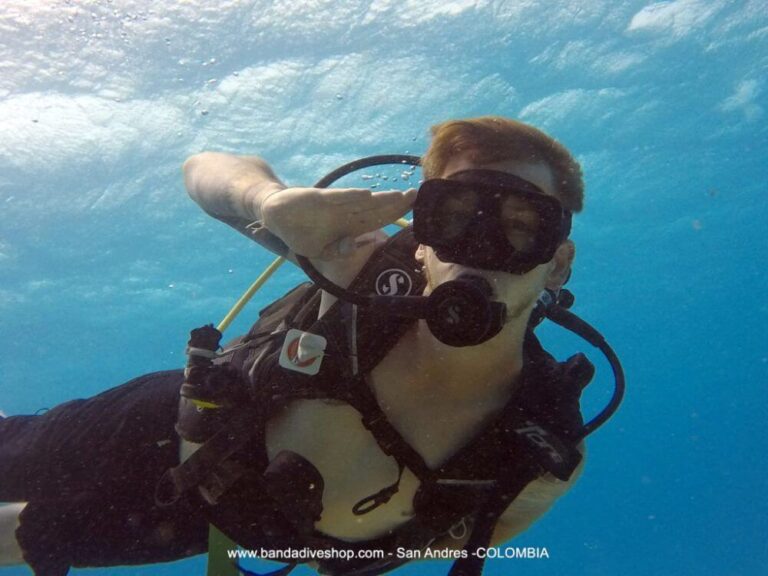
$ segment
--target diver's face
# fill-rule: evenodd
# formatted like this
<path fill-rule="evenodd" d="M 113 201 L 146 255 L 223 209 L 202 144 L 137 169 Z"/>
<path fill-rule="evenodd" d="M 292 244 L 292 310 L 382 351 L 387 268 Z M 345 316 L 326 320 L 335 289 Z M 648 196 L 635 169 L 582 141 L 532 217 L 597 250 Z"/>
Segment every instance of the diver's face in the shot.
<path fill-rule="evenodd" d="M 490 282 L 494 291 L 494 298 L 507 304 L 508 318 L 512 320 L 529 312 L 544 288 L 558 288 L 567 278 L 574 251 L 572 242 L 568 240 L 561 244 L 552 260 L 538 266 L 524 274 L 513 274 L 506 272 L 479 269 L 440 260 L 431 247 L 420 245 L 415 256 L 424 266 L 427 284 L 424 294 L 428 294 L 437 286 L 467 273 L 483 277 Z M 475 164 L 463 155 L 451 159 L 440 177 L 445 179 L 460 171 L 475 169 L 485 169 L 509 173 L 524 179 L 534 184 L 548 195 L 556 196 L 555 190 L 554 177 L 549 166 L 543 163 L 534 163 L 508 160 L 487 164 Z"/>

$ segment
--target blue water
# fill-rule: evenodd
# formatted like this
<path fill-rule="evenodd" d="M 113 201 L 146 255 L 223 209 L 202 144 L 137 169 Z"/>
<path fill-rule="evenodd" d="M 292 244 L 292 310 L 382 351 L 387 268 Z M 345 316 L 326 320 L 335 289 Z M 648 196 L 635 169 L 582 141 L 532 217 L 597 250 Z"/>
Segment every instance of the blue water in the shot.
<path fill-rule="evenodd" d="M 760 575 L 768 561 L 767 465 L 762 449 L 768 430 L 768 308 L 766 304 L 768 139 L 767 123 L 768 15 L 764 1 L 682 0 L 661 3 L 594 1 L 471 2 L 467 0 L 267 2 L 220 2 L 215 9 L 200 0 L 163 8 L 142 0 L 66 1 L 4 0 L 0 15 L 0 408 L 8 414 L 32 412 L 70 398 L 88 396 L 144 372 L 181 366 L 188 329 L 219 319 L 270 258 L 265 251 L 203 215 L 184 194 L 179 167 L 187 155 L 206 149 L 263 155 L 287 183 L 309 184 L 340 163 L 369 153 L 424 152 L 430 125 L 449 118 L 491 113 L 524 119 L 558 137 L 583 163 L 587 186 L 586 209 L 574 222 L 578 257 L 570 287 L 577 296 L 576 311 L 602 330 L 621 356 L 628 376 L 628 394 L 621 412 L 590 440 L 587 470 L 577 486 L 515 543 L 548 548 L 550 559 L 489 561 L 487 574 L 682 575 Z M 303 279 L 299 271 L 286 269 L 266 287 L 229 333 L 244 329 L 261 306 Z M 203 572 L 203 557 L 168 565 L 87 571 L 91 574 L 179 575 Z M 580 349 L 583 343 L 547 325 L 539 332 L 561 357 Z M 608 395 L 607 366 L 598 362 L 601 374 L 586 397 L 588 410 L 596 411 Z M 448 563 L 428 563 L 402 568 L 402 574 L 445 574 Z M 11 567 L 2 576 L 29 573 Z"/>

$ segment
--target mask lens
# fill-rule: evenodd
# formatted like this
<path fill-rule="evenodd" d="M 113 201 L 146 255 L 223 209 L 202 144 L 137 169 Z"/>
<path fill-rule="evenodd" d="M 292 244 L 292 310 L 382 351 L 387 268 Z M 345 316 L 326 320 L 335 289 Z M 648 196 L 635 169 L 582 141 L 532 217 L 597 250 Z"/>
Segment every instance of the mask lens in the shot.
<path fill-rule="evenodd" d="M 529 252 L 534 248 L 540 231 L 541 223 L 539 211 L 524 198 L 513 194 L 507 194 L 501 197 L 499 219 L 507 239 L 516 252 Z"/>
<path fill-rule="evenodd" d="M 460 190 L 445 194 L 436 204 L 432 218 L 435 223 L 435 229 L 442 241 L 450 241 L 462 235 L 471 221 L 477 214 L 479 202 L 479 194 L 474 190 Z"/>

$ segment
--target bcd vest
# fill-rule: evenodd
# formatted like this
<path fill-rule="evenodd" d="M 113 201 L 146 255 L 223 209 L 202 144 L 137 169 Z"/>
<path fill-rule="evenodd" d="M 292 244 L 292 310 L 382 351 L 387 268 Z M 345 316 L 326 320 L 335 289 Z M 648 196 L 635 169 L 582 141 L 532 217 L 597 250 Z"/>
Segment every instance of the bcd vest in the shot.
<path fill-rule="evenodd" d="M 158 502 L 170 502 L 195 489 L 206 499 L 208 520 L 240 545 L 250 549 L 371 549 L 393 551 L 399 547 L 419 551 L 460 524 L 471 529 L 466 550 L 488 545 L 497 519 L 529 482 L 547 473 L 567 481 L 582 457 L 575 446 L 581 440 L 583 423 L 579 408 L 580 393 L 595 373 L 592 365 L 581 353 L 560 364 L 544 351 L 531 330 L 524 341 L 524 364 L 517 390 L 503 409 L 468 443 L 438 469 L 431 469 L 387 420 L 365 378 L 397 342 L 412 322 L 375 309 L 337 302 L 318 320 L 320 291 L 310 283 L 302 284 L 260 312 L 259 320 L 246 335 L 228 344 L 211 364 L 189 371 L 181 399 L 177 429 L 182 437 L 204 445 L 182 464 L 168 472 L 158 487 Z M 362 543 L 340 541 L 313 530 L 322 510 L 322 478 L 313 466 L 297 454 L 282 452 L 270 462 L 266 453 L 265 430 L 270 417 L 294 400 L 321 398 L 343 401 L 354 407 L 382 450 L 396 460 L 401 474 L 406 467 L 422 482 L 413 502 L 415 515 L 390 535 Z M 414 256 L 416 244 L 408 228 L 394 236 L 374 253 L 350 287 L 354 292 L 393 295 L 421 294 L 425 284 Z M 286 337 L 292 329 L 322 336 L 328 343 L 316 374 L 311 375 L 280 366 L 280 358 L 290 347 Z M 328 559 L 318 562 L 322 573 L 367 575 L 380 574 L 407 562 L 388 555 L 385 560 Z M 355 514 L 364 514 L 387 502 L 398 489 L 399 479 L 354 506 Z M 451 576 L 480 574 L 483 561 L 470 554 L 454 563 Z M 200 401 L 221 406 L 215 409 L 200 408 Z"/>

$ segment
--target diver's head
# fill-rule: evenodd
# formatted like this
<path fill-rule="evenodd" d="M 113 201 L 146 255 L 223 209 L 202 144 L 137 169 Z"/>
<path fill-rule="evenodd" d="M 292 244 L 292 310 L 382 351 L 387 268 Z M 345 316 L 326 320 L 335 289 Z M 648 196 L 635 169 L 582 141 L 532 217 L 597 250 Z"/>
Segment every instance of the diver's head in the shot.
<path fill-rule="evenodd" d="M 536 165 L 543 164 L 550 169 L 552 179 L 550 193 L 557 197 L 565 209 L 573 213 L 580 212 L 583 206 L 583 185 L 581 167 L 564 146 L 537 128 L 515 120 L 494 116 L 486 116 L 475 118 L 449 121 L 433 126 L 431 130 L 432 138 L 429 148 L 422 158 L 423 179 L 441 178 L 457 169 L 450 170 L 449 164 L 460 156 L 476 167 L 509 160 Z"/>
<path fill-rule="evenodd" d="M 508 320 L 527 318 L 539 295 L 545 288 L 557 291 L 568 278 L 576 247 L 568 237 L 570 229 L 570 213 L 582 209 L 583 187 L 580 167 L 564 147 L 539 130 L 516 121 L 494 117 L 446 122 L 433 128 L 433 141 L 423 160 L 425 180 L 414 210 L 414 230 L 420 243 L 416 256 L 424 266 L 428 293 L 441 284 L 467 274 L 484 277 L 491 284 L 495 298 L 506 303 Z"/>

